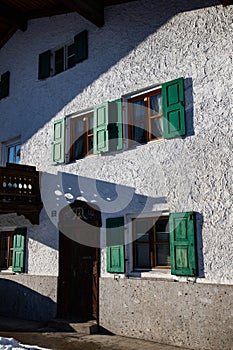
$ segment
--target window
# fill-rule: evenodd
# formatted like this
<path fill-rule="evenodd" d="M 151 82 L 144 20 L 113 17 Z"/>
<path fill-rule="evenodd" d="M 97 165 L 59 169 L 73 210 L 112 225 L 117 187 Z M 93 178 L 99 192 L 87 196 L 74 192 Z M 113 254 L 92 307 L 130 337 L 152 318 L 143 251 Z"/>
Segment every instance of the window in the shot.
<path fill-rule="evenodd" d="M 162 101 L 162 92 L 160 88 L 156 90 L 143 94 L 128 100 L 129 126 L 129 138 L 137 143 L 145 143 L 155 139 L 159 139 L 163 137 L 163 124 Z"/>
<path fill-rule="evenodd" d="M 53 66 L 53 74 L 55 75 L 75 66 L 75 47 L 73 42 L 72 44 L 68 45 L 67 45 L 56 50 L 54 50 L 53 55 L 54 59 Z"/>
<path fill-rule="evenodd" d="M 13 232 L 0 232 L 0 268 L 7 269 L 12 266 L 13 247 Z"/>
<path fill-rule="evenodd" d="M 106 252 L 107 272 L 114 273 L 125 273 L 125 256 L 124 241 L 125 243 L 124 236 L 124 217 L 118 217 L 116 218 L 108 218 L 106 221 L 106 244 L 107 242 Z"/>
<path fill-rule="evenodd" d="M 25 264 L 25 254 L 26 232 L 26 228 L 18 228 L 13 231 L 0 231 L 0 269 L 5 269 L 12 268 L 12 272 L 24 272 Z"/>
<path fill-rule="evenodd" d="M 77 117 L 71 119 L 71 139 L 70 160 L 74 160 L 82 158 L 86 156 L 87 155 L 93 154 L 93 112 L 90 112 Z"/>
<path fill-rule="evenodd" d="M 77 64 L 83 61 L 88 58 L 88 34 L 86 30 L 84 30 L 73 37 L 73 41 L 67 44 L 62 45 L 58 48 L 50 49 L 44 52 L 39 55 L 38 75 L 38 79 L 44 79 L 50 76 L 56 75 L 64 71 L 73 67 Z"/>
<path fill-rule="evenodd" d="M 141 92 L 130 96 L 128 95 L 113 101 L 106 101 L 101 104 L 94 106 L 93 121 L 90 126 L 80 119 L 77 119 L 76 125 L 72 125 L 73 129 L 71 136 L 65 137 L 66 130 L 64 118 L 53 122 L 52 161 L 53 165 L 67 162 L 76 159 L 82 158 L 86 155 L 92 153 L 92 144 L 93 146 L 93 155 L 103 155 L 108 152 L 115 152 L 126 148 L 127 140 L 135 144 L 142 143 L 163 138 L 170 139 L 186 135 L 186 127 L 184 97 L 184 78 L 178 78 L 178 79 L 162 84 L 162 87 L 152 88 L 146 92 Z M 127 116 L 124 112 L 124 101 L 127 101 L 129 106 Z M 66 152 L 66 160 L 64 148 L 71 149 L 71 152 Z"/>
<path fill-rule="evenodd" d="M 154 218 L 133 219 L 132 224 L 134 241 L 133 245 L 134 267 L 137 268 L 165 268 L 170 267 L 170 253 L 169 224 L 169 220 L 167 216 L 166 217 Z"/>
<path fill-rule="evenodd" d="M 14 163 L 19 164 L 20 160 L 20 152 L 21 146 L 20 144 L 17 144 L 7 147 L 7 162 L 12 163 Z"/>
<path fill-rule="evenodd" d="M 8 162 L 8 163 L 12 163 L 19 164 L 20 162 L 20 156 L 21 146 L 20 139 L 18 136 L 17 138 L 6 141 L 1 143 L 2 147 L 1 155 L 2 159 L 1 163 L 4 165 Z"/>
<path fill-rule="evenodd" d="M 0 86 L 0 100 L 8 96 L 9 96 L 10 80 L 10 72 L 8 71 L 6 72 L 5 73 L 1 75 Z"/>

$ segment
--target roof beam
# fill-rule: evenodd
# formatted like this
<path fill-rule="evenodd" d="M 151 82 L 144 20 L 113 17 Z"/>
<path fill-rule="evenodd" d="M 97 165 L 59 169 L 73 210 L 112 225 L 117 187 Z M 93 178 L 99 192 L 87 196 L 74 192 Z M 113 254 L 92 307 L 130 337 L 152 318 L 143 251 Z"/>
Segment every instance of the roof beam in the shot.
<path fill-rule="evenodd" d="M 69 9 L 78 13 L 89 21 L 96 25 L 96 26 L 101 27 L 104 25 L 104 6 L 102 2 L 103 1 L 95 0 L 61 0 L 66 6 Z"/>
<path fill-rule="evenodd" d="M 233 0 L 220 0 L 220 1 L 223 5 L 224 6 L 232 5 L 233 4 Z"/>
<path fill-rule="evenodd" d="M 0 2 L 0 17 L 8 23 L 11 24 L 15 26 L 19 29 L 23 31 L 26 31 L 27 27 L 27 20 L 25 16 L 20 12 Z"/>

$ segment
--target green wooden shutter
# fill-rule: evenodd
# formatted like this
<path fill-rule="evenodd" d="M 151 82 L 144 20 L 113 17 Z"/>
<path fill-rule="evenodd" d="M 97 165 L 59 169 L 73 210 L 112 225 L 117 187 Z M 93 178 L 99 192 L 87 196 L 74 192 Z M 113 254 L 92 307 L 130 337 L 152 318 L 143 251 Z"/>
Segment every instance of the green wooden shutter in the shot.
<path fill-rule="evenodd" d="M 122 114 L 122 103 L 121 99 L 110 102 L 106 102 L 94 108 L 94 154 L 98 154 L 102 152 L 114 151 L 119 150 L 123 148 L 123 137 Z"/>
<path fill-rule="evenodd" d="M 184 91 L 184 78 L 180 78 L 163 84 L 162 87 L 163 111 L 163 118 L 164 138 L 167 139 L 185 135 L 186 131 L 185 114 Z"/>
<path fill-rule="evenodd" d="M 38 79 L 44 79 L 50 76 L 51 64 L 51 52 L 52 51 L 48 50 L 39 55 L 39 60 L 38 75 Z"/>
<path fill-rule="evenodd" d="M 94 111 L 94 154 L 98 154 L 102 152 L 108 152 L 109 150 L 109 134 L 108 130 L 109 110 L 109 106 L 110 108 L 109 102 L 104 102 L 103 104 L 95 106 Z"/>
<path fill-rule="evenodd" d="M 170 244 L 171 266 L 171 273 L 175 275 L 180 275 L 193 276 L 197 275 L 196 260 L 195 230 L 195 212 L 186 212 L 184 213 L 171 213 L 169 217 L 170 235 Z"/>
<path fill-rule="evenodd" d="M 75 62 L 78 63 L 88 58 L 88 34 L 87 30 L 84 30 L 76 35 L 74 38 L 75 52 Z"/>
<path fill-rule="evenodd" d="M 109 150 L 112 151 L 121 150 L 123 147 L 123 136 L 122 115 L 122 101 L 121 99 L 117 99 L 117 100 L 110 102 L 109 115 L 109 123 L 108 127 L 110 144 L 109 145 Z"/>
<path fill-rule="evenodd" d="M 15 272 L 24 272 L 25 262 L 25 252 L 26 232 L 26 228 L 19 228 L 15 230 L 13 238 L 13 248 L 12 267 L 12 271 Z"/>
<path fill-rule="evenodd" d="M 65 119 L 63 118 L 64 119 L 57 120 L 53 122 L 53 132 L 52 151 L 52 164 L 56 164 L 63 163 L 64 161 L 64 149 L 65 129 Z"/>
<path fill-rule="evenodd" d="M 10 79 L 10 72 L 9 71 L 5 72 L 5 73 L 1 75 L 0 90 L 0 99 L 4 98 L 8 96 L 9 96 Z"/>
<path fill-rule="evenodd" d="M 107 271 L 111 273 L 124 273 L 125 271 L 125 264 L 124 241 L 124 220 L 123 216 L 118 218 L 114 218 L 108 219 L 106 220 L 107 236 L 107 246 L 106 250 L 107 256 Z"/>

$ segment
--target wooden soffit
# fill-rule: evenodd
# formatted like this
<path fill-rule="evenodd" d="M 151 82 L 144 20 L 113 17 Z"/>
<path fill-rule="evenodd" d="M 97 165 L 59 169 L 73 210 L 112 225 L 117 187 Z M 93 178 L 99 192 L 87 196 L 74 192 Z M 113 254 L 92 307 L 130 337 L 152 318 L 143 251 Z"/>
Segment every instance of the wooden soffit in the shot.
<path fill-rule="evenodd" d="M 76 12 L 100 28 L 104 25 L 104 8 L 107 6 L 117 5 L 123 3 L 130 2 L 136 0 L 0 0 L 0 48 L 4 45 L 17 30 L 26 31 L 28 20 L 43 17 L 57 15 L 72 12 Z M 220 3 L 225 6 L 233 4 L 233 0 L 219 0 Z"/>
<path fill-rule="evenodd" d="M 26 31 L 27 29 L 27 24 L 28 20 L 37 18 L 63 14 L 72 12 L 76 12 L 100 28 L 104 25 L 104 6 L 114 5 L 127 2 L 133 1 L 135 0 L 62 0 L 0 0 L 0 49 L 17 30 Z"/>

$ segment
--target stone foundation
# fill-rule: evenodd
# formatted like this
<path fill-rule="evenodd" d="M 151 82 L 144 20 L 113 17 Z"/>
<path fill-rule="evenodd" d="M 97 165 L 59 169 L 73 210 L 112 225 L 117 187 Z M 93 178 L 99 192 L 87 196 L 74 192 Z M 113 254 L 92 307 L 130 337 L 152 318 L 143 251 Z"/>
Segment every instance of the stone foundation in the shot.
<path fill-rule="evenodd" d="M 120 278 L 118 281 L 110 278 L 100 278 L 100 325 L 115 334 L 144 339 L 179 346 L 183 346 L 194 349 L 199 349 L 230 350 L 233 343 L 232 314 L 232 306 L 233 286 L 227 285 L 214 285 L 206 284 L 163 281 L 156 279 Z"/>

